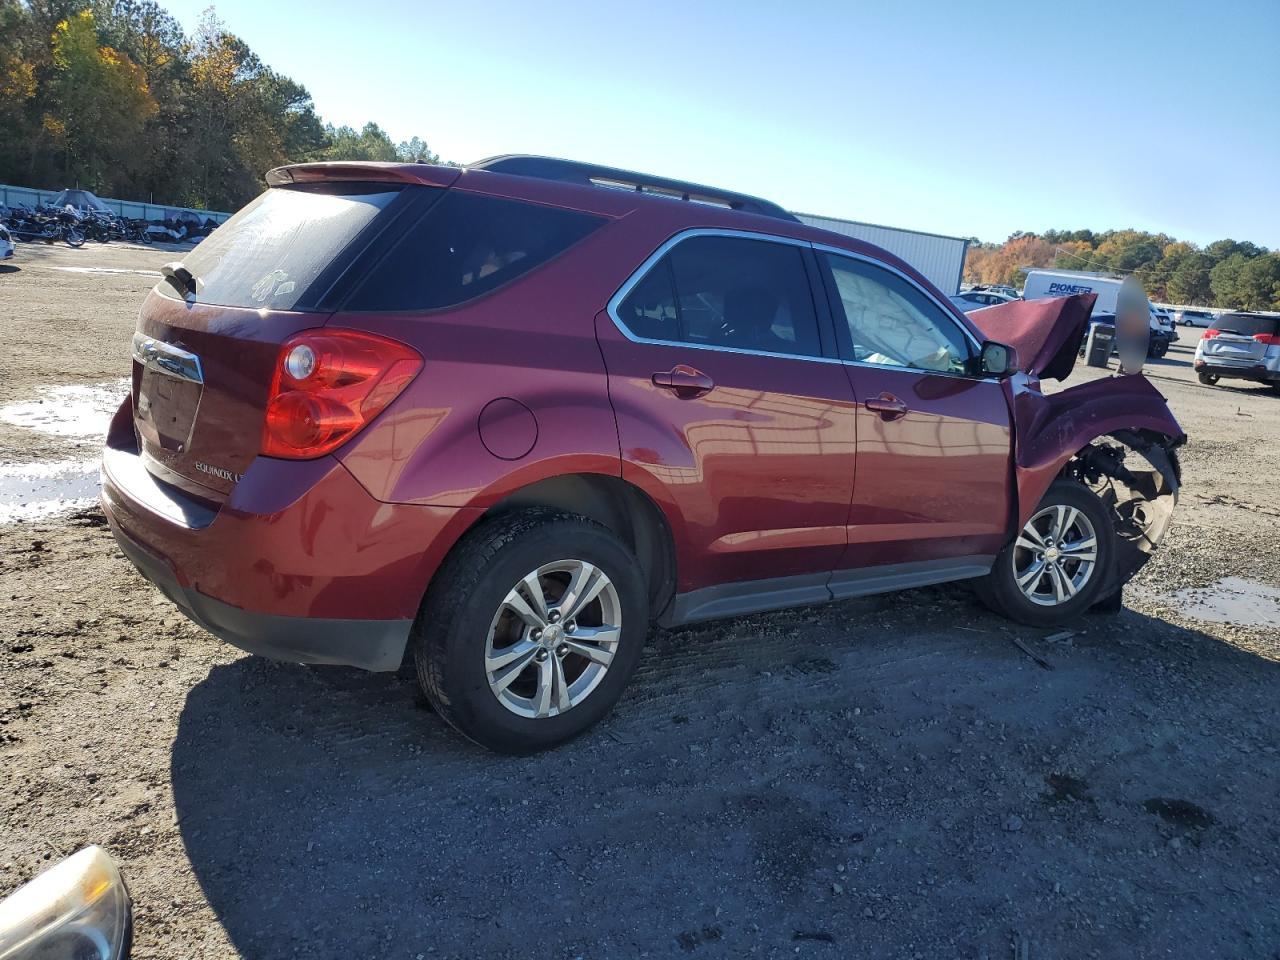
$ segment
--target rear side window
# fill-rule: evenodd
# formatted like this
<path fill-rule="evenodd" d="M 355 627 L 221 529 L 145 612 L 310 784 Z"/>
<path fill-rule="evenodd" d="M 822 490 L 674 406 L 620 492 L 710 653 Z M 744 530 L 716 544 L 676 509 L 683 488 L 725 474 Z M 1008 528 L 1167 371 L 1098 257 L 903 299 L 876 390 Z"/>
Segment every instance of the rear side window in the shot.
<path fill-rule="evenodd" d="M 604 224 L 603 218 L 575 211 L 450 190 L 423 215 L 381 260 L 371 267 L 342 309 L 361 311 L 429 310 L 455 306 L 493 291 L 545 263 Z"/>
<path fill-rule="evenodd" d="M 707 346 L 803 356 L 821 356 L 818 323 L 801 248 L 794 245 L 734 237 L 700 236 L 681 241 L 644 276 L 618 307 L 618 318 L 634 335 L 645 338 Z"/>
<path fill-rule="evenodd" d="M 400 189 L 383 184 L 367 185 L 346 182 L 313 185 L 305 188 L 280 187 L 268 190 L 233 216 L 194 248 L 182 262 L 197 280 L 197 301 L 227 306 L 291 310 L 302 302 L 321 273 L 332 264 L 396 197 Z M 163 282 L 156 288 L 165 295 L 178 296 L 172 285 Z"/>

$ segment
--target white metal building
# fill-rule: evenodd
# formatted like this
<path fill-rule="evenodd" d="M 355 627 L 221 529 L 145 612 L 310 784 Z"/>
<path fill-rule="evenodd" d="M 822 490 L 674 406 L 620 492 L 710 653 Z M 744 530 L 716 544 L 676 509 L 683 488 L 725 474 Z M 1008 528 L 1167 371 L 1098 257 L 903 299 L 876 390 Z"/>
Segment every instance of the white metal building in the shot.
<path fill-rule="evenodd" d="M 958 293 L 969 240 L 965 239 L 815 215 L 796 213 L 796 217 L 803 223 L 868 242 L 889 251 L 908 263 L 926 277 L 944 294 L 951 295 Z"/>

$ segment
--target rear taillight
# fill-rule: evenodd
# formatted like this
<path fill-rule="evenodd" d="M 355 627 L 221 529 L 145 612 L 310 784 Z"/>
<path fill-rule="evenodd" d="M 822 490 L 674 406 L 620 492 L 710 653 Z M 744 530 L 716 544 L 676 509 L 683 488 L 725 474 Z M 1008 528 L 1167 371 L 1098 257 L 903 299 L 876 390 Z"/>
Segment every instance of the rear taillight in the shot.
<path fill-rule="evenodd" d="M 1253 336 L 1254 340 L 1262 344 L 1269 346 L 1280 346 L 1280 334 L 1258 334 Z"/>
<path fill-rule="evenodd" d="M 311 459 L 331 452 L 360 431 L 396 398 L 421 370 L 424 360 L 415 350 L 400 342 L 358 331 L 321 329 L 299 333 L 283 343 L 276 365 L 267 404 L 262 446 L 263 455 L 293 459 Z"/>
<path fill-rule="evenodd" d="M 1202 338 L 1203 340 L 1212 339 L 1220 335 L 1220 331 L 1216 329 L 1210 328 L 1203 333 Z"/>

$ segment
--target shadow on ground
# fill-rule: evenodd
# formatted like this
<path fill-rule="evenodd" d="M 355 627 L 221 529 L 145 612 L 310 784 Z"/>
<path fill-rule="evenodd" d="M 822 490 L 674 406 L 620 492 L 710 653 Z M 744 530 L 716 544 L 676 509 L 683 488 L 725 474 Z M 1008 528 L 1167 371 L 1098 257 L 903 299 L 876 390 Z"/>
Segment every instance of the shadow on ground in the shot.
<path fill-rule="evenodd" d="M 1280 666 L 1135 612 L 1095 619 L 1067 646 L 1021 630 L 1056 668 L 1045 671 L 1010 642 L 1008 627 L 944 590 L 654 634 L 632 690 L 606 723 L 566 748 L 523 760 L 492 756 L 461 740 L 423 706 L 408 670 L 394 677 L 279 665 L 251 657 L 215 669 L 189 694 L 173 749 L 172 776 L 183 841 L 209 902 L 243 956 L 506 957 L 795 955 L 797 948 L 833 956 L 1004 956 L 1020 936 L 1042 957 L 1146 955 L 1248 956 L 1280 938 L 1273 877 L 1280 761 L 1272 749 Z"/>

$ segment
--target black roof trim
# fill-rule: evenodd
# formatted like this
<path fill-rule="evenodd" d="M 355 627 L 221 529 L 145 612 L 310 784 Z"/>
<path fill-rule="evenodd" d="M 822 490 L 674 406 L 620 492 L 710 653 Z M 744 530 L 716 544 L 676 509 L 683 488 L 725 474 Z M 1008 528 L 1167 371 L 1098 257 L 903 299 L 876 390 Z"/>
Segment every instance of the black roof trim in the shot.
<path fill-rule="evenodd" d="M 553 158 L 529 155 L 501 155 L 470 164 L 470 168 L 511 175 L 600 187 L 600 181 L 632 187 L 637 192 L 660 192 L 679 195 L 682 200 L 704 202 L 727 206 L 732 209 L 799 223 L 796 217 L 776 204 L 760 198 L 693 183 L 648 175 L 611 167 Z"/>

